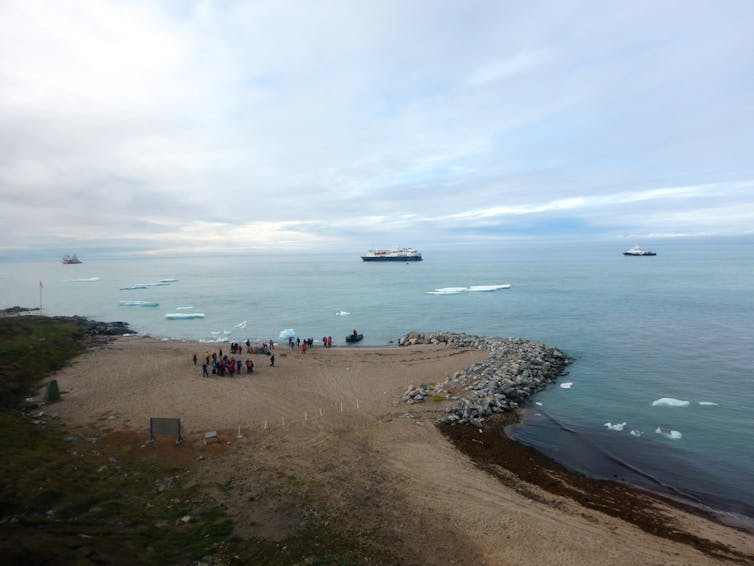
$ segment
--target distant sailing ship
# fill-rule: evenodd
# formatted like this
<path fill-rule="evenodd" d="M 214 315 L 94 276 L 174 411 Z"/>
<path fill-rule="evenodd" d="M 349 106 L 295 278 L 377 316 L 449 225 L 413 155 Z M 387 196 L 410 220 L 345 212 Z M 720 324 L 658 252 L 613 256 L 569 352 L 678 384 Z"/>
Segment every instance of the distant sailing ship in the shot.
<path fill-rule="evenodd" d="M 74 254 L 65 253 L 62 259 L 62 263 L 65 264 L 81 264 L 82 262 L 77 256 L 74 252 Z"/>

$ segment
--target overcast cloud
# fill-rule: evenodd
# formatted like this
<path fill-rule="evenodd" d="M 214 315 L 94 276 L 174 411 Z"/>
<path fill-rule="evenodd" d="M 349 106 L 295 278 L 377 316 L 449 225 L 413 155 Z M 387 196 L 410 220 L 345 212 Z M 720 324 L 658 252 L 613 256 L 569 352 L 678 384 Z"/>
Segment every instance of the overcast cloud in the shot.
<path fill-rule="evenodd" d="M 0 253 L 33 249 L 188 252 L 263 248 L 322 249 L 401 245 L 489 244 L 508 238 L 569 237 L 622 238 L 633 243 L 656 237 L 748 235 L 754 228 L 754 1 L 633 1 L 471 2 L 406 1 L 280 2 L 67 1 L 3 0 L 0 11 Z"/>

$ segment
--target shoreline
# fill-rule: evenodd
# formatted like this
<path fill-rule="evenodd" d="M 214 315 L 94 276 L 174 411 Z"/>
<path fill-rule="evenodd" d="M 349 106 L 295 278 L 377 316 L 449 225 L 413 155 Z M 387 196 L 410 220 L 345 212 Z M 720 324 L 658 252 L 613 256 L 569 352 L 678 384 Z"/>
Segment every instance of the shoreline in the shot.
<path fill-rule="evenodd" d="M 487 352 L 450 348 L 446 344 L 322 349 L 318 347 L 304 355 L 279 347 L 276 368 L 263 366 L 266 357 L 255 357 L 259 367 L 252 377 L 201 379 L 189 356 L 214 347 L 210 343 L 129 335 L 88 350 L 72 366 L 56 374 L 64 390 L 64 402 L 48 407 L 69 422 L 98 429 L 106 436 L 114 429 L 142 430 L 148 416 L 185 416 L 187 438 L 196 445 L 206 430 L 216 430 L 238 451 L 231 469 L 276 469 L 284 458 L 286 468 L 315 477 L 336 498 L 345 478 L 382 501 L 378 520 L 345 502 L 348 513 L 388 531 L 395 528 L 409 547 L 425 540 L 421 534 L 403 535 L 400 526 L 406 508 L 416 513 L 419 521 L 443 529 L 451 528 L 440 518 L 454 516 L 455 510 L 474 501 L 482 507 L 473 511 L 501 528 L 512 516 L 531 544 L 541 545 L 546 558 L 556 547 L 586 563 L 600 563 L 599 544 L 612 544 L 629 549 L 635 542 L 630 529 L 636 526 L 650 538 L 640 543 L 646 556 L 685 554 L 680 548 L 691 548 L 714 560 L 754 561 L 754 550 L 739 531 L 698 513 L 616 482 L 593 479 L 568 471 L 534 449 L 506 437 L 502 430 L 518 413 L 506 413 L 487 422 L 481 433 L 474 426 L 418 426 L 435 420 L 441 410 L 439 406 L 407 405 L 399 398 L 407 383 L 436 381 L 439 376 L 460 372 L 488 358 Z M 455 541 L 486 541 L 493 533 L 480 533 L 474 519 L 455 518 L 452 525 Z M 537 521 L 527 517 L 531 506 L 550 518 L 558 533 L 552 542 L 539 540 Z M 411 487 L 433 485 L 444 495 L 427 501 Z M 596 540 L 581 540 L 586 525 L 601 525 Z M 504 548 L 479 551 L 494 564 Z M 693 553 L 670 563 L 704 563 Z M 243 443 L 266 447 L 265 453 L 248 452 Z M 500 491 L 501 501 L 490 503 L 488 494 Z M 437 440 L 446 439 L 450 453 Z M 443 548 L 427 551 L 442 556 Z M 561 483 L 570 487 L 551 491 Z M 519 552 L 528 552 L 524 540 Z M 470 457 L 471 469 L 463 464 Z"/>
<path fill-rule="evenodd" d="M 668 520 L 666 515 L 658 511 L 658 507 L 665 506 L 750 534 L 754 530 L 722 520 L 722 511 L 704 507 L 629 483 L 595 478 L 569 469 L 543 453 L 512 438 L 505 432 L 505 428 L 519 423 L 521 410 L 490 418 L 482 429 L 444 422 L 437 425 L 444 436 L 461 452 L 468 456 L 477 466 L 494 476 L 505 485 L 535 500 L 539 497 L 526 486 L 534 486 L 554 495 L 571 498 L 583 506 L 613 516 L 636 526 L 645 532 L 692 546 L 704 553 L 720 559 L 753 562 L 754 555 L 734 551 L 725 545 L 688 531 L 678 524 Z"/>

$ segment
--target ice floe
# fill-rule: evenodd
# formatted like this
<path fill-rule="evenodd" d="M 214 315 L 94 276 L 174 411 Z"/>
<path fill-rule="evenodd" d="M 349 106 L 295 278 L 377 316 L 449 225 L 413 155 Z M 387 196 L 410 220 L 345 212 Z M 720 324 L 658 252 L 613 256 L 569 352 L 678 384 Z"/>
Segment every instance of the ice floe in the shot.
<path fill-rule="evenodd" d="M 92 282 L 99 281 L 102 279 L 99 277 L 90 277 L 88 278 L 78 278 L 67 280 L 65 281 L 72 282 Z"/>
<path fill-rule="evenodd" d="M 690 402 L 673 398 L 661 398 L 652 402 L 652 406 L 682 407 L 689 406 Z"/>
<path fill-rule="evenodd" d="M 125 287 L 120 288 L 120 290 L 127 290 L 146 289 L 148 285 L 142 284 L 135 284 L 137 285 L 133 285 Z"/>
<path fill-rule="evenodd" d="M 347 316 L 351 314 L 350 312 L 344 311 L 343 312 L 342 310 L 336 313 L 335 312 L 336 316 Z"/>
<path fill-rule="evenodd" d="M 452 295 L 464 292 L 490 292 L 510 288 L 510 284 L 501 284 L 497 285 L 477 285 L 466 287 L 453 287 L 437 288 L 431 291 L 424 292 L 425 294 L 438 295 Z"/>
<path fill-rule="evenodd" d="M 626 422 L 618 423 L 612 424 L 614 423 L 608 422 L 603 424 L 605 425 L 604 426 L 613 431 L 623 431 L 623 430 L 627 423 Z"/>
<path fill-rule="evenodd" d="M 174 320 L 187 319 L 204 318 L 206 314 L 202 313 L 169 313 L 164 315 L 166 319 Z"/>
<path fill-rule="evenodd" d="M 658 434 L 660 434 L 668 438 L 673 440 L 677 440 L 682 438 L 682 433 L 678 431 L 673 430 L 667 431 L 663 431 L 660 426 L 654 431 Z"/>
<path fill-rule="evenodd" d="M 502 289 L 507 289 L 512 286 L 509 284 L 501 284 L 499 285 L 482 285 L 470 286 L 467 290 L 471 292 L 487 292 L 496 291 Z"/>
<path fill-rule="evenodd" d="M 568 389 L 572 388 L 573 384 L 573 382 L 563 382 L 565 383 L 560 383 L 560 387 L 564 389 Z"/>
<path fill-rule="evenodd" d="M 151 307 L 155 307 L 159 306 L 159 302 L 149 301 L 119 301 L 119 306 L 132 306 Z"/>
<path fill-rule="evenodd" d="M 240 329 L 246 328 L 247 324 L 247 321 L 244 320 L 244 321 L 237 323 L 239 324 L 234 325 L 235 328 L 242 328 Z"/>
<path fill-rule="evenodd" d="M 642 434 L 642 432 L 638 430 L 634 429 L 631 429 L 630 434 L 631 435 L 635 437 L 640 437 Z"/>
<path fill-rule="evenodd" d="M 534 403 L 538 406 L 542 406 L 542 403 L 538 401 L 537 401 Z"/>
<path fill-rule="evenodd" d="M 175 308 L 175 310 L 179 311 L 186 310 L 190 310 L 194 308 L 194 306 L 180 306 Z"/>
<path fill-rule="evenodd" d="M 296 333 L 294 329 L 288 328 L 290 329 L 285 329 L 280 331 L 279 336 L 279 338 L 284 339 L 292 338 L 296 336 Z"/>
<path fill-rule="evenodd" d="M 158 281 L 161 283 L 171 283 L 179 281 L 177 280 L 179 279 L 171 278 L 165 278 Z"/>
<path fill-rule="evenodd" d="M 699 401 L 698 404 L 702 406 L 718 406 L 718 403 L 714 402 L 703 401 Z"/>

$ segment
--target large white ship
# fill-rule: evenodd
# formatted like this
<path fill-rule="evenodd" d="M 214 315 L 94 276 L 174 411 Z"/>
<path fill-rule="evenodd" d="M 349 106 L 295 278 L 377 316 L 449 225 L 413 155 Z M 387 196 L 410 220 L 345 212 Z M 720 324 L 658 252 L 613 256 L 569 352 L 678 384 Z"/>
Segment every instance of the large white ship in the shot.
<path fill-rule="evenodd" d="M 422 254 L 413 248 L 394 248 L 390 249 L 370 249 L 366 254 L 361 256 L 363 261 L 422 261 Z"/>

